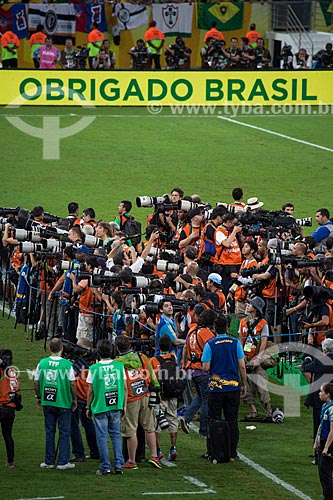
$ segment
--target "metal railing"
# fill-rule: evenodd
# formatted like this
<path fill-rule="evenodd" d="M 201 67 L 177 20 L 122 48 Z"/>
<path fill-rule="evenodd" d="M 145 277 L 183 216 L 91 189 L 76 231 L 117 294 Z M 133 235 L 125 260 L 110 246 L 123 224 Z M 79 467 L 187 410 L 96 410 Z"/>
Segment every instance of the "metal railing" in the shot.
<path fill-rule="evenodd" d="M 311 27 L 311 2 L 306 1 L 304 2 L 296 1 L 298 2 L 273 2 L 272 7 L 272 31 L 282 31 L 289 34 L 293 42 L 293 46 L 298 48 L 303 47 L 312 55 L 314 50 L 314 43 L 308 31 Z"/>
<path fill-rule="evenodd" d="M 293 8 L 289 5 L 287 5 L 287 24 L 286 26 L 288 34 L 290 35 L 298 47 L 298 49 L 302 47 L 306 49 L 308 53 L 312 56 L 314 51 L 314 44 L 312 38 L 309 33 L 305 29 L 305 28 L 296 14 Z"/>

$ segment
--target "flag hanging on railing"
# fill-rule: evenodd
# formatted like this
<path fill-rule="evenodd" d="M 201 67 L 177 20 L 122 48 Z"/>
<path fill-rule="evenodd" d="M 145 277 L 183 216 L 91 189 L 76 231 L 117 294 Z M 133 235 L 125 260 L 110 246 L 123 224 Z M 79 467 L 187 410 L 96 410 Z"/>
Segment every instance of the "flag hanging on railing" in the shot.
<path fill-rule="evenodd" d="M 26 8 L 25 4 L 19 3 L 7 5 L 0 7 L 0 33 L 4 33 L 8 26 L 12 26 L 12 30 L 20 39 L 27 38 L 28 34 L 28 26 L 26 12 Z"/>
<path fill-rule="evenodd" d="M 177 36 L 190 37 L 192 32 L 193 4 L 187 3 L 168 3 L 166 4 L 152 4 L 152 10 L 153 18 L 157 24 L 157 28 L 161 30 L 166 36 Z"/>
<path fill-rule="evenodd" d="M 241 29 L 243 25 L 244 8 L 244 4 L 239 2 L 204 3 L 197 3 L 198 15 L 198 28 L 208 30 L 211 28 L 211 24 L 214 20 L 217 24 L 217 29 L 221 31 L 229 31 Z"/>

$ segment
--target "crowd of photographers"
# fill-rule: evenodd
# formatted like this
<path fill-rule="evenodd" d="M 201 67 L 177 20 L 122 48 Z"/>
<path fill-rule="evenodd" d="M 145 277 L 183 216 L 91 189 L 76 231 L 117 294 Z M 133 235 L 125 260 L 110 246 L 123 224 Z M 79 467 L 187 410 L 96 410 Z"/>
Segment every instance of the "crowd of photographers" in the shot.
<path fill-rule="evenodd" d="M 110 48 L 110 42 L 99 29 L 98 23 L 92 23 L 91 30 L 88 35 L 88 43 L 74 48 L 72 37 L 65 41 L 65 47 L 60 51 L 53 44 L 52 36 L 46 35 L 42 24 L 36 26 L 36 32 L 32 34 L 29 41 L 31 48 L 31 56 L 35 69 L 55 69 L 59 68 L 67 70 L 83 69 L 98 70 L 115 70 L 116 58 L 114 53 Z M 265 70 L 272 66 L 272 57 L 254 23 L 250 25 L 249 31 L 239 41 L 237 37 L 231 37 L 230 46 L 227 48 L 223 33 L 217 29 L 217 22 L 212 22 L 211 27 L 204 36 L 204 46 L 201 50 L 201 68 L 205 70 Z M 143 39 L 138 39 L 135 44 L 128 52 L 131 68 L 138 71 L 154 68 L 160 71 L 161 67 L 161 57 L 164 55 L 167 70 L 190 70 L 192 49 L 188 47 L 182 37 L 178 36 L 174 43 L 166 46 L 164 33 L 156 28 L 156 21 L 151 21 Z M 291 46 L 285 44 L 280 55 L 280 68 L 287 70 L 333 69 L 333 56 L 332 43 L 327 43 L 325 47 L 313 55 L 307 53 L 306 49 L 301 47 L 294 53 Z M 6 30 L 0 39 L 2 47 L 2 67 L 6 69 L 14 69 L 18 67 L 18 51 L 20 44 L 18 37 L 12 32 L 11 27 L 7 26 Z"/>
<path fill-rule="evenodd" d="M 229 379 L 227 375 L 210 372 L 210 358 L 203 354 L 205 344 L 218 335 L 226 335 L 225 318 L 230 330 L 239 337 L 247 372 L 260 376 L 260 384 L 249 378 L 243 392 L 244 400 L 249 406 L 248 420 L 259 418 L 255 399 L 258 394 L 265 418 L 271 420 L 272 415 L 266 370 L 276 365 L 280 354 L 293 342 L 302 348 L 288 348 L 291 362 L 312 346 L 320 353 L 322 343 L 330 339 L 333 326 L 333 274 L 332 270 L 333 228 L 328 209 L 321 208 L 316 211 L 317 229 L 309 236 L 304 236 L 303 227 L 312 225 L 312 218 L 294 219 L 294 205 L 288 202 L 278 211 L 265 210 L 258 198 L 253 197 L 244 202 L 242 188 L 234 188 L 231 203 L 217 203 L 214 209 L 197 195 L 185 196 L 182 189 L 175 187 L 170 194 L 154 197 L 143 196 L 135 198 L 137 207 L 150 209 L 145 226 L 131 215 L 132 204 L 128 199 L 120 202 L 117 215 L 113 221 L 97 220 L 94 208 L 83 209 L 81 217 L 77 202 L 68 203 L 68 217 L 56 217 L 37 205 L 31 212 L 22 208 L 2 208 L 0 222 L 3 232 L 1 253 L 2 261 L 2 303 L 16 313 L 16 322 L 24 324 L 36 339 L 61 338 L 65 340 L 64 354 L 75 361 L 101 340 L 109 340 L 110 359 L 121 353 L 141 351 L 147 360 L 147 369 L 151 371 L 149 358 L 156 357 L 155 372 L 161 356 L 172 354 L 177 365 L 190 371 L 191 384 L 182 388 L 186 409 L 181 421 L 182 430 L 188 434 L 190 422 L 200 407 L 200 434 L 207 436 L 207 409 L 206 390 L 213 381 Z M 92 427 L 83 416 L 87 399 L 81 398 L 80 412 L 72 424 L 73 451 L 77 461 L 85 460 L 78 430 L 80 418 L 85 428 L 92 457 L 98 455 Z M 174 391 L 173 403 L 161 401 L 160 426 L 170 428 L 170 460 L 176 459 L 177 413 L 177 397 Z M 129 468 L 136 463 L 137 438 L 133 436 L 133 422 L 129 421 L 125 436 L 128 440 Z M 161 451 L 158 438 L 149 440 L 153 465 L 160 468 Z M 234 425 L 233 441 L 235 445 L 233 459 L 237 459 L 238 426 Z M 153 432 L 150 419 L 144 421 L 143 429 Z M 133 360 L 131 355 L 125 368 L 129 370 Z M 121 338 L 126 338 L 128 343 L 122 347 Z M 9 455 L 8 463 L 14 462 Z"/>

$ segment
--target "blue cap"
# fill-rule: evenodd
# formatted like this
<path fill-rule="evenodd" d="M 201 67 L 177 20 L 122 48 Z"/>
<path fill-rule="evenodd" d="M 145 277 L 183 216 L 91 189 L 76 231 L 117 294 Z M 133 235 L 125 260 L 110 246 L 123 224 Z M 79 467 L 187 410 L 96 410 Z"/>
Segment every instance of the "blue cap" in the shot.
<path fill-rule="evenodd" d="M 83 253 L 87 255 L 91 254 L 90 253 L 89 248 L 85 245 L 80 245 L 82 246 L 74 247 L 73 248 L 74 252 L 79 253 Z"/>

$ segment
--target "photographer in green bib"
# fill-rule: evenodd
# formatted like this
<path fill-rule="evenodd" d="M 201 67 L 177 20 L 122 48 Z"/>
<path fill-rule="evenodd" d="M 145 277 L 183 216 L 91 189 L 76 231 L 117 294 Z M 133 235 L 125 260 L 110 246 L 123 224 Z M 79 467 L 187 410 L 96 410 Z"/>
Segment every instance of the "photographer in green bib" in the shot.
<path fill-rule="evenodd" d="M 39 466 L 44 469 L 50 469 L 55 467 L 56 455 L 55 436 L 58 423 L 59 437 L 59 451 L 57 469 L 71 469 L 75 467 L 75 463 L 70 463 L 70 444 L 71 422 L 71 414 L 77 407 L 76 384 L 74 370 L 70 361 L 61 357 L 63 350 L 63 346 L 62 341 L 58 338 L 53 338 L 50 342 L 49 346 L 51 354 L 50 356 L 41 360 L 37 366 L 35 373 L 34 384 L 35 396 L 37 400 L 37 408 L 43 409 L 46 435 L 46 445 L 45 460 Z"/>
<path fill-rule="evenodd" d="M 120 426 L 120 416 L 126 412 L 127 390 L 125 381 L 126 377 L 123 363 L 112 359 L 112 345 L 110 341 L 106 339 L 102 339 L 97 344 L 97 353 L 100 361 L 94 364 L 89 367 L 89 373 L 86 381 L 89 385 L 86 413 L 89 418 L 94 414 L 94 422 L 96 433 L 96 440 L 100 457 L 100 466 L 95 473 L 100 476 L 111 474 L 111 465 L 109 456 L 108 441 L 109 434 L 112 442 L 114 456 L 113 464 L 114 470 L 114 474 L 121 475 L 124 462 L 122 451 L 122 444 Z"/>

